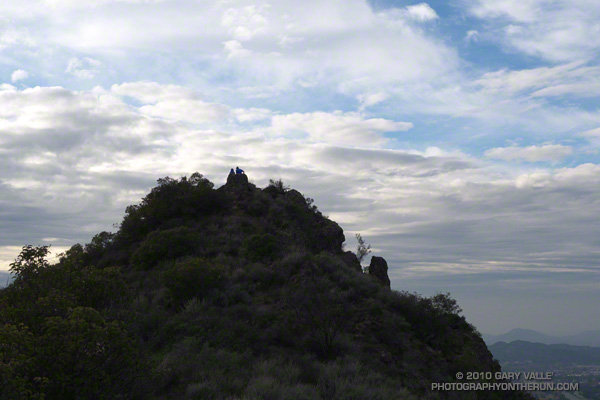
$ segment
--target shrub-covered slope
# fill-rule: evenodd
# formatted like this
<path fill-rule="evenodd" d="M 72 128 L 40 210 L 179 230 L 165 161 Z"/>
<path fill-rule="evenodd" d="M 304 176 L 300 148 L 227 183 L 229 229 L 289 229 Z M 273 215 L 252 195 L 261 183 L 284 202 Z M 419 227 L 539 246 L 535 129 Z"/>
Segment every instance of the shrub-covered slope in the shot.
<path fill-rule="evenodd" d="M 163 178 L 139 205 L 129 206 L 117 233 L 98 233 L 89 244 L 72 246 L 55 266 L 46 262 L 47 248 L 27 246 L 12 266 L 15 282 L 0 291 L 0 399 L 385 399 L 512 399 L 527 398 L 519 392 L 430 392 L 431 382 L 455 382 L 456 372 L 501 370 L 477 332 L 461 315 L 457 303 L 446 295 L 425 298 L 415 294 L 390 290 L 385 260 L 375 256 L 368 273 L 363 273 L 355 254 L 343 251 L 344 234 L 340 227 L 319 212 L 310 199 L 276 181 L 262 190 L 249 183 L 245 175 L 230 175 L 227 184 L 218 189 L 198 173 L 184 179 Z"/>

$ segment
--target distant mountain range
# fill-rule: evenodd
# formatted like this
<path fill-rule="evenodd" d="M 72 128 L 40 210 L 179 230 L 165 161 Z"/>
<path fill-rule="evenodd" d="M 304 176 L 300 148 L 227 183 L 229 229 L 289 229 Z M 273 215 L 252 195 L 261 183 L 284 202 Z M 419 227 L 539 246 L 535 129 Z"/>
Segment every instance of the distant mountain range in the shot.
<path fill-rule="evenodd" d="M 483 334 L 482 336 L 488 347 L 498 342 L 504 342 L 509 343 L 515 341 L 525 341 L 534 343 L 551 344 L 566 344 L 576 346 L 591 346 L 600 347 L 600 330 L 595 330 L 585 331 L 574 335 L 562 336 L 550 336 L 534 330 L 517 328 L 510 331 L 504 334 L 499 335 Z"/>
<path fill-rule="evenodd" d="M 533 365 L 542 365 L 549 366 L 558 364 L 563 365 L 575 364 L 582 365 L 600 365 L 600 347 L 580 346 L 574 346 L 566 344 L 554 344 L 550 345 L 541 343 L 534 343 L 518 340 L 510 343 L 500 342 L 487 346 L 494 356 L 503 366 L 509 363 L 529 363 Z"/>

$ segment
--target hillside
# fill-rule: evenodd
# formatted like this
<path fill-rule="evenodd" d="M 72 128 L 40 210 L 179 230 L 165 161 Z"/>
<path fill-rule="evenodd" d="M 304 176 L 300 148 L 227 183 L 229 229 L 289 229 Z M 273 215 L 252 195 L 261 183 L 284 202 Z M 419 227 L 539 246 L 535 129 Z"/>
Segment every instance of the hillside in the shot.
<path fill-rule="evenodd" d="M 0 399 L 203 399 L 514 399 L 529 398 L 520 392 L 430 392 L 432 382 L 455 382 L 456 372 L 501 370 L 475 329 L 464 319 L 456 302 L 443 293 L 431 298 L 390 290 L 385 259 L 374 256 L 368 274 L 363 272 L 355 254 L 344 250 L 345 235 L 339 225 L 322 215 L 311 199 L 277 181 L 262 190 L 249 183 L 246 175 L 230 175 L 227 184 L 217 189 L 197 172 L 189 178 L 164 178 L 139 204 L 128 207 L 117 233 L 100 232 L 87 245 L 74 245 L 55 266 L 47 263 L 48 248 L 27 246 L 12 266 L 15 282 L 0 291 Z"/>

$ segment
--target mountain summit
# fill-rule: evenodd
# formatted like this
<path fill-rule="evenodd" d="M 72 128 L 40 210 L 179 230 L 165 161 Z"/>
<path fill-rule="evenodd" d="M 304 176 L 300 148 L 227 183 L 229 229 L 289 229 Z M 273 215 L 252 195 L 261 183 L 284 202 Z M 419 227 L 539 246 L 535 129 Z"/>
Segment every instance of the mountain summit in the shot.
<path fill-rule="evenodd" d="M 48 248 L 27 246 L 12 265 L 15 281 L 0 292 L 0 399 L 336 399 L 519 399 L 528 397 L 520 392 L 431 392 L 432 383 L 461 382 L 456 373 L 501 371 L 475 328 L 466 321 L 455 301 L 443 293 L 430 298 L 390 289 L 387 261 L 374 255 L 365 274 L 356 255 L 344 249 L 345 236 L 340 226 L 323 215 L 309 198 L 277 181 L 260 190 L 243 174 L 229 176 L 225 185 L 218 188 L 197 172 L 181 179 L 163 178 L 138 205 L 129 206 L 116 233 L 101 232 L 85 245 L 74 245 L 55 266 L 47 263 Z"/>

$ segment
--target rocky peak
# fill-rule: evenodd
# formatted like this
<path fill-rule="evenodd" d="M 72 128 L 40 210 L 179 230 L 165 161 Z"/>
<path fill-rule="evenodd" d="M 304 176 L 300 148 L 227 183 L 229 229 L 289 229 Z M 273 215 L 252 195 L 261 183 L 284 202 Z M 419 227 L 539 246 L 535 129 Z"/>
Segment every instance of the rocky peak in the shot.
<path fill-rule="evenodd" d="M 357 271 L 362 273 L 363 272 L 362 267 L 356 255 L 351 251 L 347 251 L 341 254 L 340 253 L 340 258 L 349 266 Z"/>
<path fill-rule="evenodd" d="M 390 288 L 391 284 L 388 274 L 388 266 L 386 260 L 382 257 L 374 256 L 371 258 L 371 262 L 369 266 L 369 274 L 375 278 L 382 283 L 386 287 Z"/>
<path fill-rule="evenodd" d="M 249 185 L 248 176 L 245 174 L 229 174 L 228 176 L 226 185 L 230 187 L 244 187 Z"/>
<path fill-rule="evenodd" d="M 256 190 L 256 186 L 249 182 L 247 174 L 229 174 L 225 185 L 218 189 L 219 191 L 223 191 L 227 193 L 235 200 L 239 202 L 252 197 L 252 193 Z"/>

